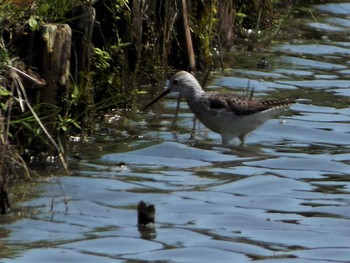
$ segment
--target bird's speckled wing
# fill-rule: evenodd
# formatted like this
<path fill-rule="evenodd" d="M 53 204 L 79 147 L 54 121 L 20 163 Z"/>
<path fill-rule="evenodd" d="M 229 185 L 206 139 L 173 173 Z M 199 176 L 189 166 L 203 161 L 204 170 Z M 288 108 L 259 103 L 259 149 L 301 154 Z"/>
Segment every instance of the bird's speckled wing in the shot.
<path fill-rule="evenodd" d="M 235 113 L 237 115 L 247 115 L 263 111 L 272 108 L 287 107 L 295 101 L 290 99 L 276 100 L 263 100 L 253 99 L 236 95 L 235 94 L 219 93 L 212 93 L 207 93 L 205 100 L 208 107 L 212 110 L 224 110 Z"/>

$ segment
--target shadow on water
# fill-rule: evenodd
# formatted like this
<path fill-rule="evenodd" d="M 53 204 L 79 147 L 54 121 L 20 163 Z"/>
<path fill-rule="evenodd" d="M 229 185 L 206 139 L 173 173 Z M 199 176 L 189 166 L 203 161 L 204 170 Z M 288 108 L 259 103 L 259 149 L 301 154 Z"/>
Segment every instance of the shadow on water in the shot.
<path fill-rule="evenodd" d="M 18 206 L 13 208 L 13 218 L 1 217 L 0 252 L 1 262 L 33 262 L 48 258 L 52 262 L 111 262 L 156 262 L 246 262 L 252 260 L 267 262 L 348 262 L 350 257 L 350 194 L 349 166 L 350 160 L 349 55 L 347 34 L 350 23 L 350 3 L 314 5 L 310 7 L 318 22 L 310 21 L 311 17 L 295 17 L 295 23 L 303 25 L 296 38 L 256 53 L 236 52 L 233 69 L 214 76 L 208 90 L 223 89 L 244 92 L 248 83 L 258 97 L 297 97 L 302 98 L 278 119 L 272 119 L 248 136 L 244 147 L 234 146 L 230 148 L 220 146 L 220 136 L 207 130 L 201 125 L 196 131 L 194 140 L 190 138 L 194 118 L 185 103 L 181 103 L 176 132 L 171 131 L 176 99 L 169 98 L 156 105 L 148 112 L 110 113 L 107 121 L 99 123 L 91 143 L 84 144 L 72 143 L 70 147 L 73 176 L 51 177 L 35 186 L 40 195 L 17 202 Z M 141 200 L 154 205 L 156 209 L 154 228 L 148 231 L 137 226 L 137 206 Z M 255 65 L 264 55 L 271 65 L 269 69 L 256 69 Z"/>

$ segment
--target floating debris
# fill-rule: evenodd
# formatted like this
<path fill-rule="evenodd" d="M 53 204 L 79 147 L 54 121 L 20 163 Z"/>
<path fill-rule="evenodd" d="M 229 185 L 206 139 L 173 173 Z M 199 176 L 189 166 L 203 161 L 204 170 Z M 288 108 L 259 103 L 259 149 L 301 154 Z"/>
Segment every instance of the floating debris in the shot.
<path fill-rule="evenodd" d="M 138 229 L 141 235 L 141 238 L 149 240 L 151 240 L 155 239 L 157 235 L 156 232 L 154 225 L 155 219 L 155 206 L 152 204 L 146 204 L 145 202 L 141 201 L 138 205 Z"/>
<path fill-rule="evenodd" d="M 259 69 L 269 69 L 271 67 L 269 63 L 268 62 L 265 57 L 262 57 L 260 61 L 256 64 L 256 67 Z"/>
<path fill-rule="evenodd" d="M 154 224 L 155 220 L 155 206 L 151 204 L 146 204 L 145 202 L 141 201 L 138 205 L 138 224 L 139 226 L 142 225 Z"/>

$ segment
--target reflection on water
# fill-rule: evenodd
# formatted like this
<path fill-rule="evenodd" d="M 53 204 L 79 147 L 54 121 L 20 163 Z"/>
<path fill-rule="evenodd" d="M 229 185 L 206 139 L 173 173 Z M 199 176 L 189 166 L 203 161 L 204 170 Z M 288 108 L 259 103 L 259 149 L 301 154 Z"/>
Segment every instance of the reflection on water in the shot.
<path fill-rule="evenodd" d="M 237 53 L 235 68 L 222 75 L 215 75 L 208 89 L 228 89 L 244 91 L 248 85 L 255 90 L 256 96 L 283 97 L 299 97 L 298 102 L 279 119 L 272 119 L 248 136 L 245 147 L 224 148 L 220 144 L 220 136 L 207 130 L 201 125 L 193 141 L 190 137 L 194 118 L 183 103 L 175 132 L 170 129 L 174 114 L 175 100 L 169 99 L 145 113 L 139 112 L 126 114 L 122 124 L 110 123 L 100 127 L 92 143 L 71 145 L 72 156 L 80 154 L 81 160 L 70 160 L 74 175 L 48 179 L 34 188 L 42 195 L 27 201 L 23 199 L 11 215 L 0 218 L 0 252 L 1 262 L 80 262 L 245 262 L 253 260 L 265 262 L 350 262 L 350 182 L 349 178 L 350 148 L 350 120 L 349 41 L 346 36 L 350 22 L 350 3 L 313 6 L 313 13 L 321 12 L 317 22 L 303 18 L 295 19 L 296 23 L 303 23 L 298 40 L 275 45 L 259 54 Z M 155 205 L 156 211 L 154 229 L 140 229 L 137 224 L 137 206 L 141 200 Z M 268 70 L 257 70 L 255 65 L 264 55 L 271 66 Z M 23 213 L 19 218 L 14 218 L 16 213 Z"/>

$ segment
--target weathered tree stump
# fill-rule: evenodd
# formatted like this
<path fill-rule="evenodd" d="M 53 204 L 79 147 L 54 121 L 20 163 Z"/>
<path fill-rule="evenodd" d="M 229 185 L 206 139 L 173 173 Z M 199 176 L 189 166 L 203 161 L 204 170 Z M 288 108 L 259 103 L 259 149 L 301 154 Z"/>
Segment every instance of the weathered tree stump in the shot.
<path fill-rule="evenodd" d="M 43 78 L 45 79 L 47 86 L 42 91 L 42 102 L 54 105 L 57 105 L 58 101 L 58 89 L 63 93 L 68 93 L 67 88 L 68 88 L 70 67 L 71 41 L 71 28 L 65 24 L 48 24 L 43 26 L 42 32 L 42 36 L 45 43 L 43 53 Z"/>

